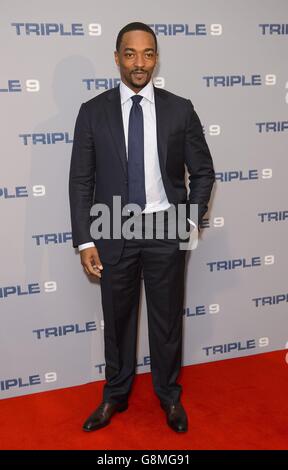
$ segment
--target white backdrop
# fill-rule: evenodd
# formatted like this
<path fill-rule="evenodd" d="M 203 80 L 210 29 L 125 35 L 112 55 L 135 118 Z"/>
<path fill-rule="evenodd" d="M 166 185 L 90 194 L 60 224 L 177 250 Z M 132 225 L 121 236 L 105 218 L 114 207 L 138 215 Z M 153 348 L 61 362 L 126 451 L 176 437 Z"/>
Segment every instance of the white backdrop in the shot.
<path fill-rule="evenodd" d="M 77 250 L 72 249 L 68 194 L 68 176 L 75 120 L 81 103 L 119 83 L 119 75 L 113 56 L 117 32 L 130 21 L 144 21 L 155 30 L 159 43 L 160 63 L 155 73 L 155 85 L 191 99 L 202 122 L 214 162 L 217 178 L 208 212 L 205 217 L 199 246 L 188 258 L 184 312 L 184 365 L 225 359 L 285 348 L 288 336 L 287 305 L 288 298 L 287 279 L 287 180 L 288 87 L 287 54 L 288 25 L 283 23 L 288 17 L 287 0 L 254 0 L 247 2 L 216 0 L 183 0 L 174 4 L 165 0 L 148 0 L 140 7 L 130 1 L 103 3 L 86 0 L 74 3 L 67 0 L 50 2 L 2 0 L 0 24 L 1 72 L 0 76 L 1 156 L 0 206 L 1 214 L 1 277 L 0 286 L 1 338 L 0 399 L 104 379 L 103 321 L 98 281 L 89 281 L 80 264 Z M 143 289 L 139 317 L 138 373 L 150 371 L 145 297 Z"/>

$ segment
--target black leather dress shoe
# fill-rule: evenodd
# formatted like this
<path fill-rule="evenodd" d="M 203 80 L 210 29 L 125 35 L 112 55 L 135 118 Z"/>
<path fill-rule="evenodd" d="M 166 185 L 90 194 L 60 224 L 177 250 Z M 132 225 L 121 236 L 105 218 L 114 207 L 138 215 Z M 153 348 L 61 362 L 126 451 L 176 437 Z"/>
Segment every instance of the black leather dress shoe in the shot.
<path fill-rule="evenodd" d="M 128 409 L 128 402 L 116 403 L 116 404 L 108 402 L 103 401 L 99 406 L 88 418 L 85 422 L 83 426 L 83 430 L 87 432 L 93 431 L 101 428 L 108 425 L 112 416 L 117 412 L 122 412 Z"/>
<path fill-rule="evenodd" d="M 172 404 L 165 404 L 162 402 L 160 402 L 162 408 L 165 411 L 168 425 L 175 431 L 178 432 L 186 432 L 188 429 L 188 419 L 185 411 L 181 403 L 179 402 Z"/>

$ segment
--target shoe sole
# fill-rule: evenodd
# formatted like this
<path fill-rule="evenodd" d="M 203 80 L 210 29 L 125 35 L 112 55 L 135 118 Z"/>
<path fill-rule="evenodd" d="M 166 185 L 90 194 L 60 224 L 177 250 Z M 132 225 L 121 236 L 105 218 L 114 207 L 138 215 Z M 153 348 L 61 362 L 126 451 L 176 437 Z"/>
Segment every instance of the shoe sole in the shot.
<path fill-rule="evenodd" d="M 183 430 L 178 430 L 170 426 L 169 423 L 167 423 L 171 430 L 172 429 L 174 432 L 179 433 L 184 433 L 188 431 L 188 428 Z"/>

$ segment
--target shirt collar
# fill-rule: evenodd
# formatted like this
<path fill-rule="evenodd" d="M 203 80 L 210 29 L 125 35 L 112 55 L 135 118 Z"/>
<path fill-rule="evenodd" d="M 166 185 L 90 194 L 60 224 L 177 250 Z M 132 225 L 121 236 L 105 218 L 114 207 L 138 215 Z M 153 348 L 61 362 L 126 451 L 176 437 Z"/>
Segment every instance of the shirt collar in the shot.
<path fill-rule="evenodd" d="M 137 94 L 144 97 L 145 98 L 152 103 L 154 103 L 154 90 L 153 86 L 152 77 L 151 79 L 147 84 L 147 85 L 140 90 Z M 136 94 L 133 90 L 131 90 L 121 79 L 119 88 L 120 90 L 121 104 L 122 104 L 129 100 L 132 96 Z"/>

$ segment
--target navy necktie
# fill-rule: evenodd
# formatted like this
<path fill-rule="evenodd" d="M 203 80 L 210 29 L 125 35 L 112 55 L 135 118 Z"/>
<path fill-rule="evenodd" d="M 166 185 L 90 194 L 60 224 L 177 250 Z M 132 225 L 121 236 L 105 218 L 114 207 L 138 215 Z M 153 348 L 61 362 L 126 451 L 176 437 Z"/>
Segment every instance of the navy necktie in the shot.
<path fill-rule="evenodd" d="M 144 157 L 144 135 L 143 112 L 140 102 L 143 97 L 135 94 L 132 98 L 133 104 L 130 110 L 128 132 L 128 193 L 128 202 L 138 204 L 142 210 L 145 208 L 146 201 L 145 184 Z"/>

